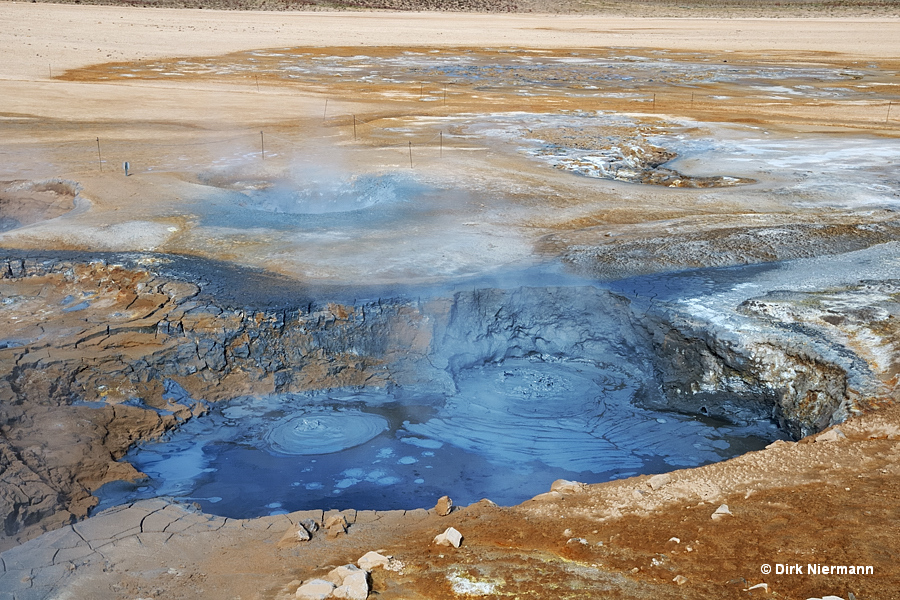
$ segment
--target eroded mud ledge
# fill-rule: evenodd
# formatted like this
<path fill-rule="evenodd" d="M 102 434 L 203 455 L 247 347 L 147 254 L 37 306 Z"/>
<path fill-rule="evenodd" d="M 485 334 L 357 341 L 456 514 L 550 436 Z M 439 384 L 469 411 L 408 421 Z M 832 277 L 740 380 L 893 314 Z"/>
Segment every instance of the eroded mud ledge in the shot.
<path fill-rule="evenodd" d="M 334 290 L 335 303 L 317 300 L 288 281 L 246 271 L 217 279 L 235 285 L 218 296 L 202 275 L 221 266 L 205 260 L 142 254 L 43 256 L 9 253 L 0 265 L 9 328 L 0 348 L 2 365 L 4 494 L 5 546 L 84 517 L 95 502 L 91 493 L 108 481 L 136 477 L 137 471 L 118 460 L 136 440 L 151 438 L 206 410 L 204 403 L 242 395 L 343 387 L 429 385 L 436 391 L 452 389 L 456 372 L 475 365 L 531 355 L 598 360 L 619 352 L 644 385 L 635 398 L 652 406 L 743 421 L 773 418 L 795 438 L 808 435 L 895 396 L 896 282 L 863 283 L 814 297 L 765 296 L 743 303 L 743 325 L 717 322 L 672 303 L 590 286 L 470 289 L 447 294 L 368 299 L 360 290 Z M 265 293 L 269 306 L 253 306 L 252 293 Z M 854 342 L 862 332 L 870 337 L 867 347 Z M 766 318 L 778 311 L 778 326 Z"/>

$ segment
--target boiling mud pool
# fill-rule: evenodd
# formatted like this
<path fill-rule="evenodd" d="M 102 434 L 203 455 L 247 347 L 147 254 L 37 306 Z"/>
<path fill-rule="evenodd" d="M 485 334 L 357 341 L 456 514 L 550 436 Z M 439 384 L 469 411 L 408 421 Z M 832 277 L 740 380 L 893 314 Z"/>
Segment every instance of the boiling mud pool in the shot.
<path fill-rule="evenodd" d="M 462 505 L 487 497 L 503 505 L 516 504 L 545 491 L 558 477 L 593 482 L 709 463 L 761 447 L 778 434 L 770 423 L 741 427 L 679 414 L 655 412 L 636 407 L 631 401 L 643 382 L 613 366 L 569 360 L 516 359 L 464 370 L 456 377 L 458 392 L 449 396 L 418 394 L 415 390 L 333 391 L 327 393 L 240 398 L 213 406 L 209 415 L 191 421 L 164 441 L 145 444 L 125 457 L 150 478 L 137 484 L 112 483 L 102 490 L 102 507 L 142 497 L 173 496 L 198 502 L 205 511 L 230 517 L 249 517 L 310 508 L 402 509 L 432 506 L 440 495 L 448 494 Z"/>

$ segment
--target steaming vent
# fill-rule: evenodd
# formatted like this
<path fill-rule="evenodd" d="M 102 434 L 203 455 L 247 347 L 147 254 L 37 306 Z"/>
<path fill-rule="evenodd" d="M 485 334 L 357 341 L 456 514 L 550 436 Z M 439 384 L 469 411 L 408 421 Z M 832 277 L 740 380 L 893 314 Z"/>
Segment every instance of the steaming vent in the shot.
<path fill-rule="evenodd" d="M 411 185 L 395 175 L 362 175 L 349 178 L 336 176 L 330 173 L 323 176 L 304 178 L 300 180 L 284 179 L 235 182 L 235 185 L 247 199 L 246 206 L 251 209 L 276 213 L 299 214 L 320 214 L 358 211 L 378 205 L 390 205 L 407 200 L 415 191 Z"/>

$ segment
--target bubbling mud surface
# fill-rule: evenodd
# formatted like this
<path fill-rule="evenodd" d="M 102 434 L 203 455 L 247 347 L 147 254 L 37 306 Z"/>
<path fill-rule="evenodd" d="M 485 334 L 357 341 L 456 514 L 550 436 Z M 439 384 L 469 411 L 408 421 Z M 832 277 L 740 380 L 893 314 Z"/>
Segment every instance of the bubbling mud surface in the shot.
<path fill-rule="evenodd" d="M 326 454 L 337 452 L 357 446 L 370 440 L 387 428 L 387 420 L 376 415 L 354 411 L 312 411 L 308 413 L 292 414 L 278 421 L 263 437 L 266 447 L 271 453 L 292 456 Z"/>
<path fill-rule="evenodd" d="M 740 426 L 689 415 L 643 409 L 632 403 L 643 382 L 634 373 L 611 364 L 534 357 L 507 360 L 462 370 L 457 377 L 457 393 L 446 395 L 422 392 L 412 387 L 390 390 L 335 390 L 323 393 L 245 397 L 213 406 L 210 414 L 185 424 L 163 441 L 145 443 L 124 457 L 149 477 L 135 484 L 118 482 L 101 489 L 101 507 L 143 497 L 174 496 L 198 502 L 205 511 L 231 517 L 245 517 L 311 508 L 406 509 L 431 506 L 435 498 L 449 492 L 459 503 L 470 503 L 484 497 L 509 506 L 547 490 L 550 483 L 559 478 L 595 482 L 710 463 L 762 447 L 780 434 L 769 421 Z"/>

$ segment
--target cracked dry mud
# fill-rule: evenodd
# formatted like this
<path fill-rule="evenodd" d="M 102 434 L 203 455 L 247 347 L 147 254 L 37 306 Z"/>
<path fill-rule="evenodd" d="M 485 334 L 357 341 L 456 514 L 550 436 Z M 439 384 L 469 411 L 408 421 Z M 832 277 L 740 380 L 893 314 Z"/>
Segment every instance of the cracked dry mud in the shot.
<path fill-rule="evenodd" d="M 897 123 L 889 111 L 898 99 L 896 19 L 684 21 L 461 15 L 435 21 L 434 15 L 229 13 L 2 3 L 0 45 L 15 58 L 3 68 L 0 156 L 0 482 L 0 598 L 292 598 L 299 585 L 375 550 L 394 557 L 393 568 L 371 571 L 372 595 L 387 598 L 805 598 L 829 595 L 881 600 L 898 597 L 898 358 Z M 332 507 L 245 519 L 207 515 L 188 499 L 153 498 L 95 510 L 100 486 L 142 477 L 122 456 L 137 443 L 158 438 L 234 397 L 331 389 L 454 389 L 460 368 L 516 358 L 600 360 L 599 340 L 635 363 L 646 381 L 633 402 L 677 414 L 750 423 L 769 418 L 793 438 L 716 464 L 588 485 L 566 483 L 513 507 L 480 501 L 440 517 L 436 510 L 344 510 L 346 534 L 324 532 Z M 871 565 L 872 576 L 763 574 L 763 564 Z M 461 547 L 435 546 L 432 539 L 452 525 L 464 535 Z M 319 527 L 308 542 L 287 542 L 301 520 Z M 89 49 L 80 43 L 86 30 L 96 33 Z"/>

